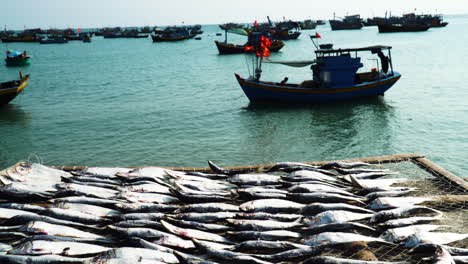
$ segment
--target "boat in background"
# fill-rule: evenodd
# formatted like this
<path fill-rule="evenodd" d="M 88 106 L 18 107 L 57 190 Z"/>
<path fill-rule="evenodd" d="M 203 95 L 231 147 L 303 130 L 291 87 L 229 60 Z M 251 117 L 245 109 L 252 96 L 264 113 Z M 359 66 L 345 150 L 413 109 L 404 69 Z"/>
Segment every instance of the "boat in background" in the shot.
<path fill-rule="evenodd" d="M 334 15 L 334 20 L 329 20 L 330 25 L 332 30 L 354 30 L 361 29 L 363 26 L 362 20 L 359 15 L 353 15 L 349 16 L 345 16 L 342 20 L 336 20 Z"/>
<path fill-rule="evenodd" d="M 309 19 L 305 20 L 301 22 L 299 22 L 299 25 L 301 29 L 315 29 L 317 25 L 317 22 Z"/>
<path fill-rule="evenodd" d="M 269 55 L 262 50 L 265 45 L 256 42 L 255 47 L 257 54 L 254 64 L 254 75 L 247 78 L 242 78 L 239 74 L 235 74 L 237 80 L 246 95 L 251 102 L 277 102 L 300 103 L 324 103 L 343 100 L 347 100 L 364 97 L 373 97 L 383 95 L 389 89 L 399 80 L 401 76 L 398 72 L 394 72 L 391 59 L 390 46 L 373 46 L 361 48 L 349 49 L 320 49 L 315 51 L 316 55 L 316 60 L 308 61 L 272 61 L 265 58 L 262 54 Z M 288 78 L 286 77 L 280 82 L 260 81 L 262 70 L 262 62 L 281 64 L 294 67 L 303 67 L 311 65 L 312 73 L 312 80 L 306 80 L 300 83 L 288 83 Z M 381 69 L 373 68 L 371 71 L 358 73 L 358 70 L 363 67 L 361 60 L 357 53 L 367 51 L 377 55 L 381 61 Z M 384 51 L 389 54 L 385 55 Z"/>
<path fill-rule="evenodd" d="M 25 51 L 21 52 L 19 51 L 7 50 L 6 55 L 6 59 L 5 59 L 7 67 L 8 66 L 25 66 L 30 64 L 30 61 L 31 57 L 27 55 L 27 52 Z"/>
<path fill-rule="evenodd" d="M 247 50 L 246 47 L 251 45 L 253 33 L 251 32 L 247 32 L 245 29 L 235 29 L 225 30 L 225 38 L 224 43 L 216 40 L 215 43 L 220 55 L 231 54 L 239 54 L 243 53 L 252 52 L 251 50 Z M 227 42 L 228 33 L 239 34 L 237 35 L 247 36 L 247 42 L 242 45 L 233 44 Z M 277 40 L 272 40 L 272 44 L 269 48 L 271 52 L 277 52 L 285 46 L 284 42 Z"/>
<path fill-rule="evenodd" d="M 63 44 L 68 43 L 68 40 L 66 38 L 62 37 L 49 37 L 46 39 L 40 40 L 40 44 Z"/>
<path fill-rule="evenodd" d="M 387 33 L 406 32 L 419 32 L 426 31 L 431 27 L 427 24 L 409 23 L 379 23 L 378 25 L 378 29 L 379 33 Z"/>
<path fill-rule="evenodd" d="M 188 29 L 184 27 L 169 27 L 159 33 L 155 33 L 157 34 L 151 36 L 154 43 L 155 42 L 164 42 L 169 41 L 167 42 L 179 41 L 193 38 L 198 34 L 191 34 L 189 30 L 190 29 Z"/>
<path fill-rule="evenodd" d="M 19 94 L 20 94 L 27 85 L 28 84 L 30 79 L 29 75 L 24 76 L 21 71 L 19 74 L 20 79 L 11 81 L 5 82 L 0 83 L 0 105 L 4 105 L 9 103 L 12 100 Z"/>

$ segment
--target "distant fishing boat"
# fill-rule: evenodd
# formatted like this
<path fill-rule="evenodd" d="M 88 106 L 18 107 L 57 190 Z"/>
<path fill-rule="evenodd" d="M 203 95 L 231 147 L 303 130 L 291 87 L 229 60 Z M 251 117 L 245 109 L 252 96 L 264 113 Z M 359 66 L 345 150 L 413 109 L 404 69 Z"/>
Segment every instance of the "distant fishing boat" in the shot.
<path fill-rule="evenodd" d="M 216 45 L 220 55 L 231 54 L 239 54 L 248 52 L 252 52 L 250 49 L 250 51 L 245 48 L 250 45 L 249 42 L 251 41 L 252 33 L 249 33 L 243 29 L 232 29 L 228 30 L 225 30 L 225 42 L 215 41 Z M 233 44 L 227 42 L 227 37 L 228 33 L 231 33 L 246 36 L 248 37 L 247 43 L 242 45 Z M 283 42 L 279 40 L 273 40 L 269 50 L 272 52 L 277 52 L 280 50 L 284 47 L 284 42 Z"/>
<path fill-rule="evenodd" d="M 23 75 L 20 71 L 19 75 L 21 79 L 17 80 L 5 82 L 0 83 L 0 105 L 4 105 L 9 103 L 12 100 L 19 94 L 20 94 L 27 85 L 30 79 L 29 75 L 23 76 Z"/>
<path fill-rule="evenodd" d="M 195 34 L 191 34 L 189 30 L 188 29 L 184 27 L 178 28 L 179 27 L 176 27 L 172 28 L 168 28 L 161 32 L 157 34 L 151 36 L 154 43 L 155 42 L 175 41 L 179 41 L 193 38 L 197 35 Z"/>
<path fill-rule="evenodd" d="M 402 23 L 404 24 L 396 23 L 379 23 L 378 26 L 377 24 L 379 33 L 386 33 L 407 32 L 417 32 L 426 31 L 431 27 L 427 24 L 422 24 Z"/>
<path fill-rule="evenodd" d="M 382 95 L 398 81 L 401 76 L 398 72 L 394 72 L 391 57 L 391 46 L 374 46 L 350 49 L 316 49 L 316 60 L 310 61 L 272 61 L 265 59 L 270 54 L 262 47 L 267 47 L 268 43 L 263 36 L 257 37 L 254 46 L 257 54 L 252 77 L 244 78 L 235 73 L 236 78 L 247 97 L 253 102 L 271 101 L 276 102 L 303 103 L 319 103 L 353 99 L 363 97 L 372 97 Z M 275 63 L 295 67 L 301 67 L 312 65 L 312 80 L 306 80 L 300 83 L 288 83 L 288 77 L 279 82 L 264 81 L 260 80 L 263 62 Z M 358 52 L 366 52 L 377 54 L 381 61 L 381 69 L 375 68 L 368 72 L 356 73 L 362 67 L 361 58 L 357 56 Z"/>
<path fill-rule="evenodd" d="M 35 35 L 21 35 L 19 36 L 12 36 L 4 37 L 0 40 L 5 43 L 18 42 L 39 42 L 41 39 L 42 38 Z"/>
<path fill-rule="evenodd" d="M 359 15 L 353 15 L 349 16 L 345 16 L 342 20 L 337 20 L 334 18 L 333 20 L 329 20 L 330 25 L 332 30 L 354 30 L 361 29 L 363 26 L 362 20 Z"/>
<path fill-rule="evenodd" d="M 31 57 L 27 55 L 26 51 L 22 52 L 18 51 L 8 50 L 6 53 L 6 59 L 5 59 L 7 67 L 8 66 L 22 66 L 29 65 Z"/>

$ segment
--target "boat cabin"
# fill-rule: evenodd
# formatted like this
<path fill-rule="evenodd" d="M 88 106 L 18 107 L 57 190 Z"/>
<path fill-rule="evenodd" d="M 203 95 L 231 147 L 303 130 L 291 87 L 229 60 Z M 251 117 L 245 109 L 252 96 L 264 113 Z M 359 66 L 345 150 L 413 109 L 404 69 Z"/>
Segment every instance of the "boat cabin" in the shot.
<path fill-rule="evenodd" d="M 365 82 L 375 81 L 393 75 L 393 68 L 391 62 L 390 46 L 370 46 L 370 47 L 350 49 L 320 49 L 316 51 L 316 61 L 311 67 L 313 74 L 313 82 L 309 81 L 309 85 L 321 87 L 339 87 L 350 86 Z M 369 51 L 373 54 L 377 54 L 380 59 L 380 69 L 374 67 L 371 72 L 357 73 L 358 70 L 364 66 L 357 52 Z M 383 51 L 388 51 L 386 56 Z"/>

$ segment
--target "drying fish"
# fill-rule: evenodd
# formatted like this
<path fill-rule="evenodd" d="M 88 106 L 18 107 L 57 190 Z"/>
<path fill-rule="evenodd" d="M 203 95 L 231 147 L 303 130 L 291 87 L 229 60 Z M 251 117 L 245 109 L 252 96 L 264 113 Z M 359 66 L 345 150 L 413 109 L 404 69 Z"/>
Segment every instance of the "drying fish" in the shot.
<path fill-rule="evenodd" d="M 96 227 L 91 225 L 86 225 L 78 222 L 74 222 L 66 220 L 57 219 L 52 217 L 50 217 L 43 215 L 17 215 L 2 223 L 4 225 L 23 225 L 33 221 L 38 221 L 45 222 L 51 224 L 69 226 L 77 228 L 92 229 L 96 230 Z"/>
<path fill-rule="evenodd" d="M 231 201 L 233 197 L 215 194 L 190 194 L 176 190 L 171 190 L 172 193 L 180 200 L 184 202 L 193 202 L 197 203 L 210 202 L 224 202 Z"/>
<path fill-rule="evenodd" d="M 337 187 L 323 184 L 303 184 L 299 183 L 299 184 L 293 186 L 289 188 L 288 189 L 289 192 L 299 193 L 318 192 L 325 192 L 340 193 L 352 196 L 354 196 L 353 194 L 347 191 Z"/>
<path fill-rule="evenodd" d="M 180 213 L 195 212 L 199 213 L 218 212 L 227 211 L 234 212 L 239 211 L 239 206 L 225 203 L 198 203 L 194 204 L 188 204 L 181 207 L 174 211 L 174 213 Z"/>
<path fill-rule="evenodd" d="M 13 248 L 11 247 L 13 246 L 7 245 L 9 244 L 0 243 L 0 255 L 4 255 Z"/>
<path fill-rule="evenodd" d="M 328 169 L 345 168 L 352 168 L 366 166 L 371 166 L 372 164 L 361 162 L 329 162 L 318 167 L 321 169 L 330 170 Z"/>
<path fill-rule="evenodd" d="M 248 230 L 263 231 L 272 230 L 285 229 L 302 226 L 302 217 L 293 222 L 283 222 L 271 220 L 253 220 L 231 219 L 227 219 L 226 221 L 235 226 L 239 230 Z"/>
<path fill-rule="evenodd" d="M 232 242 L 221 236 L 216 234 L 210 233 L 207 232 L 194 229 L 187 229 L 178 227 L 170 224 L 170 223 L 163 221 L 165 220 L 160 220 L 161 224 L 170 232 L 184 237 L 192 239 L 194 238 L 202 240 L 205 240 L 218 242 L 231 244 Z"/>
<path fill-rule="evenodd" d="M 216 262 L 210 261 L 199 258 L 192 255 L 183 254 L 180 252 L 174 252 L 174 254 L 178 259 L 180 264 L 219 264 Z"/>
<path fill-rule="evenodd" d="M 373 200 L 377 198 L 384 197 L 399 197 L 407 195 L 415 190 L 413 189 L 409 189 L 409 188 L 405 190 L 398 190 L 384 191 L 374 192 L 370 193 L 365 196 L 365 199 L 369 201 Z"/>
<path fill-rule="evenodd" d="M 273 241 L 280 240 L 297 239 L 303 237 L 300 233 L 283 230 L 272 230 L 270 231 L 238 231 L 232 232 L 230 231 L 226 233 L 228 234 L 237 237 L 238 239 L 245 240 L 253 240 L 257 239 L 266 240 L 271 240 Z"/>
<path fill-rule="evenodd" d="M 218 174 L 222 174 L 231 175 L 247 173 L 256 171 L 256 169 L 248 169 L 250 168 L 244 169 L 224 169 L 214 164 L 212 161 L 208 160 L 208 164 L 212 171 Z"/>
<path fill-rule="evenodd" d="M 158 229 L 162 229 L 163 227 L 159 221 L 143 220 L 124 220 L 126 221 L 122 221 L 111 224 L 114 226 L 122 228 L 132 228 L 136 227 L 145 228 Z"/>
<path fill-rule="evenodd" d="M 241 204 L 239 207 L 241 211 L 252 212 L 263 212 L 276 213 L 280 212 L 287 213 L 293 213 L 297 212 L 302 209 L 306 205 L 298 203 L 280 199 L 260 199 Z"/>
<path fill-rule="evenodd" d="M 422 243 L 413 248 L 408 252 L 412 254 L 417 253 L 434 253 L 436 250 L 440 245 L 432 243 Z M 450 254 L 455 255 L 468 256 L 468 249 L 464 248 L 451 247 L 445 245 L 443 246 Z"/>
<path fill-rule="evenodd" d="M 122 184 L 122 182 L 117 178 L 113 179 L 105 178 L 101 178 L 93 176 L 82 176 L 76 177 L 77 176 L 68 178 L 63 178 L 61 179 L 65 182 L 67 182 L 67 180 L 71 180 L 83 183 L 83 184 L 92 183 L 96 183 L 107 184 L 111 186 L 118 186 Z"/>
<path fill-rule="evenodd" d="M 251 191 L 247 190 L 248 188 L 246 189 L 239 189 L 235 190 L 235 191 L 241 199 L 249 200 L 254 199 L 283 199 L 287 197 L 287 194 L 280 193 L 276 192 L 265 192 Z"/>
<path fill-rule="evenodd" d="M 367 207 L 373 210 L 383 210 L 392 209 L 400 207 L 409 207 L 429 201 L 433 201 L 433 198 L 423 197 L 381 197 L 376 199 L 375 199 L 369 203 Z"/>
<path fill-rule="evenodd" d="M 194 190 L 204 191 L 223 190 L 230 190 L 233 188 L 237 188 L 237 185 L 226 182 L 213 180 L 207 181 L 197 181 L 181 179 L 176 180 L 178 183 L 183 185 Z"/>
<path fill-rule="evenodd" d="M 247 240 L 249 241 L 244 241 L 239 244 L 235 245 L 236 250 L 260 250 L 264 249 L 269 250 L 285 250 L 303 248 L 310 248 L 310 246 L 294 243 L 286 241 L 277 241 L 257 240 Z"/>
<path fill-rule="evenodd" d="M 51 168 L 40 164 L 27 162 L 19 162 L 13 166 L 6 169 L 0 172 L 0 175 L 4 176 L 12 181 L 19 182 L 32 182 L 41 183 L 45 185 L 49 185 L 54 184 L 60 181 L 61 177 L 71 177 L 71 174 L 61 170 Z"/>
<path fill-rule="evenodd" d="M 305 235 L 309 236 L 314 235 L 321 233 L 328 232 L 349 232 L 354 231 L 358 233 L 362 232 L 366 234 L 376 234 L 377 230 L 373 228 L 363 224 L 350 222 L 335 222 L 333 223 L 324 224 L 320 225 L 317 225 L 305 228 L 302 233 Z"/>
<path fill-rule="evenodd" d="M 315 193 L 292 193 L 288 194 L 288 198 L 289 198 L 298 202 L 305 203 L 316 203 L 314 202 L 323 203 L 352 203 L 356 204 L 367 205 L 360 199 L 355 197 L 338 194 L 333 193 L 321 192 Z"/>
<path fill-rule="evenodd" d="M 277 189 L 275 185 L 271 186 L 272 185 L 269 185 L 265 186 L 260 186 L 248 187 L 241 189 L 247 192 L 258 192 L 273 193 L 286 194 L 289 192 L 286 190 Z M 281 187 L 280 185 L 279 187 Z"/>
<path fill-rule="evenodd" d="M 197 246 L 201 248 L 208 253 L 208 255 L 218 258 L 230 261 L 236 261 L 252 263 L 265 264 L 269 264 L 270 262 L 263 261 L 252 256 L 247 254 L 218 249 L 214 249 L 205 243 L 194 238 L 194 242 L 198 245 Z"/>
<path fill-rule="evenodd" d="M 71 257 L 67 257 L 55 255 L 33 256 L 8 255 L 7 255 L 0 255 L 0 263 L 17 264 L 26 264 L 24 263 L 31 264 L 86 264 L 91 263 L 91 259 L 75 258 Z"/>
<path fill-rule="evenodd" d="M 150 260 L 154 262 L 158 261 L 164 263 L 179 263 L 176 257 L 171 253 L 164 252 L 157 250 L 142 248 L 123 247 L 119 248 L 115 248 L 103 253 L 106 258 L 122 259 L 126 261 L 123 263 L 140 263 L 140 260 Z"/>
<path fill-rule="evenodd" d="M 366 180 L 377 179 L 385 176 L 399 174 L 396 172 L 365 172 L 367 173 L 349 174 L 343 176 L 339 176 L 339 178 L 349 182 L 353 182 L 353 178 L 356 180 Z"/>
<path fill-rule="evenodd" d="M 195 176 L 204 178 L 214 180 L 226 179 L 230 176 L 228 176 L 224 174 L 213 174 L 198 172 L 192 171 L 186 172 L 187 175 Z"/>
<path fill-rule="evenodd" d="M 85 232 L 71 227 L 59 225 L 51 224 L 45 222 L 37 221 L 33 221 L 21 227 L 18 231 L 33 234 L 44 234 L 60 236 L 73 237 L 79 238 L 100 239 L 106 239 L 106 238 L 89 232 Z"/>
<path fill-rule="evenodd" d="M 442 245 L 451 243 L 457 241 L 462 240 L 468 237 L 468 234 L 451 233 L 445 232 L 419 232 L 414 234 L 410 235 L 405 239 L 402 242 L 403 245 L 408 248 L 412 248 L 420 244 L 425 243 L 429 243 L 438 244 Z"/>
<path fill-rule="evenodd" d="M 347 222 L 370 218 L 374 215 L 366 213 L 368 214 L 357 213 L 341 210 L 335 210 L 331 211 L 326 211 L 318 214 L 311 218 L 310 221 L 305 220 L 304 222 L 311 226 L 321 225 L 326 224 L 340 222 Z"/>
<path fill-rule="evenodd" d="M 121 221 L 132 220 L 146 220 L 150 221 L 159 220 L 163 219 L 166 215 L 165 213 L 129 213 L 125 214 L 122 214 L 115 217 Z"/>
<path fill-rule="evenodd" d="M 96 175 L 114 175 L 118 173 L 127 173 L 134 169 L 129 168 L 109 167 L 88 167 L 90 168 L 86 168 L 80 171 L 78 171 L 78 174 L 83 175 L 87 174 Z"/>
<path fill-rule="evenodd" d="M 99 217 L 114 216 L 116 216 L 120 214 L 120 212 L 115 210 L 104 207 L 93 205 L 77 203 L 57 202 L 53 204 L 56 208 L 67 209 L 89 214 Z"/>
<path fill-rule="evenodd" d="M 424 225 L 412 225 L 404 227 L 397 228 L 391 229 L 386 230 L 380 237 L 388 241 L 398 243 L 396 242 L 400 242 L 409 236 L 420 232 L 429 232 L 437 229 L 443 226 L 439 225 L 432 225 L 426 224 Z"/>
<path fill-rule="evenodd" d="M 27 202 L 44 201 L 52 198 L 52 195 L 49 193 L 30 190 L 26 188 L 22 184 L 14 183 L 14 182 L 0 187 L 0 199 L 8 201 L 13 201 L 17 202 L 20 201 Z"/>
<path fill-rule="evenodd" d="M 376 188 L 374 187 L 386 188 L 391 187 L 391 185 L 408 181 L 408 179 L 406 178 L 383 179 L 373 179 L 369 180 L 363 179 L 357 179 L 353 176 L 349 176 L 344 178 L 357 187 L 364 188 Z"/>
<path fill-rule="evenodd" d="M 346 243 L 358 241 L 370 242 L 372 241 L 383 242 L 385 243 L 386 241 L 380 238 L 365 236 L 357 234 L 352 233 L 336 232 L 325 232 L 303 239 L 303 243 L 307 245 L 313 246 L 320 245 L 331 245 L 341 243 Z"/>
<path fill-rule="evenodd" d="M 195 246 L 191 240 L 186 240 L 174 235 L 170 235 L 172 236 L 164 236 L 157 240 L 153 241 L 152 242 L 159 245 L 171 247 L 176 247 L 184 249 L 190 249 L 195 248 Z"/>
<path fill-rule="evenodd" d="M 48 216 L 59 219 L 63 220 L 74 221 L 85 224 L 105 224 L 110 222 L 109 220 L 95 215 L 69 209 L 55 208 L 48 208 L 48 210 L 44 213 Z"/>
<path fill-rule="evenodd" d="M 35 213 L 22 210 L 5 208 L 0 208 L 0 220 L 10 219 L 11 218 L 15 216 L 22 215 L 38 215 Z"/>
<path fill-rule="evenodd" d="M 280 176 L 265 174 L 237 174 L 229 178 L 229 182 L 244 185 L 260 185 L 277 184 L 281 181 L 281 177 Z"/>
<path fill-rule="evenodd" d="M 136 237 L 134 238 L 130 238 L 129 241 L 132 245 L 137 246 L 135 247 L 146 248 L 156 250 L 163 252 L 170 253 L 174 254 L 176 251 L 168 247 L 163 246 L 153 243 L 150 242 L 141 238 Z"/>
<path fill-rule="evenodd" d="M 28 204 L 10 203 L 0 203 L 0 208 L 12 209 L 24 211 L 27 211 L 35 213 L 42 212 L 46 210 L 46 208 L 42 207 L 43 206 Z M 0 214 L 1 216 L 2 214 L 0 211 Z M 0 216 L 0 217 L 1 219 L 2 217 Z"/>
<path fill-rule="evenodd" d="M 317 167 L 315 166 L 303 163 L 295 162 L 278 162 L 280 163 L 276 163 L 264 171 L 269 172 L 274 172 L 279 171 L 290 172 L 298 170 L 306 169 L 307 168 L 316 169 Z"/>
<path fill-rule="evenodd" d="M 135 177 L 147 177 L 152 178 L 167 179 L 168 175 L 166 172 L 171 170 L 159 167 L 154 167 L 148 166 L 150 167 L 145 167 L 134 169 L 128 172 L 120 172 L 115 174 L 122 177 L 130 178 Z"/>
<path fill-rule="evenodd" d="M 292 221 L 297 220 L 297 219 L 302 217 L 302 215 L 298 214 L 280 214 L 276 213 L 274 214 L 262 212 L 255 212 L 253 213 L 238 213 L 237 216 L 239 218 L 245 219 L 266 220 L 287 221 Z"/>
<path fill-rule="evenodd" d="M 328 256 L 317 256 L 319 257 L 314 257 L 310 258 L 303 262 L 305 264 L 408 264 L 411 262 L 402 261 L 398 262 L 376 261 L 352 260 L 354 259 L 351 259 L 339 258 Z"/>
<path fill-rule="evenodd" d="M 182 219 L 190 221 L 207 222 L 217 222 L 222 221 L 226 219 L 235 217 L 237 213 L 233 212 L 215 212 L 213 213 L 183 213 L 181 214 L 171 215 L 172 218 L 178 219 Z"/>
<path fill-rule="evenodd" d="M 319 254 L 327 247 L 325 246 L 318 246 L 310 247 L 312 246 L 308 246 L 300 248 L 294 249 L 293 249 L 282 252 L 276 254 L 268 255 L 256 255 L 258 258 L 270 261 L 275 262 L 275 263 L 285 261 L 302 260 L 311 256 L 314 256 Z"/>
<path fill-rule="evenodd" d="M 232 192 L 228 191 L 220 190 L 206 191 L 194 190 L 186 187 L 176 181 L 174 184 L 177 190 L 188 195 L 207 195 L 226 196 L 230 196 Z"/>
<path fill-rule="evenodd" d="M 436 250 L 436 254 L 434 258 L 434 264 L 455 264 L 456 261 L 454 259 L 448 251 L 443 246 L 439 245 Z"/>
<path fill-rule="evenodd" d="M 116 208 L 127 213 L 137 213 L 156 212 L 171 212 L 179 208 L 179 205 L 169 204 L 165 204 L 143 203 L 137 202 L 135 203 L 119 203 L 115 205 Z"/>
<path fill-rule="evenodd" d="M 378 225 L 381 229 L 388 229 L 402 227 L 413 225 L 426 224 L 443 219 L 443 215 L 437 215 L 439 216 L 429 217 L 414 217 L 397 219 L 389 220 L 383 223 Z"/>
<path fill-rule="evenodd" d="M 335 210 L 350 211 L 348 212 L 363 213 L 371 214 L 375 213 L 371 210 L 356 206 L 343 203 L 311 203 L 303 208 L 301 212 L 302 214 L 307 215 L 316 215 L 323 212 L 328 211 Z"/>
<path fill-rule="evenodd" d="M 169 188 L 160 184 L 154 183 L 148 183 L 144 184 L 134 185 L 122 187 L 118 188 L 122 191 L 139 192 L 157 193 L 164 194 L 170 194 L 170 192 Z"/>
<path fill-rule="evenodd" d="M 118 197 L 118 198 L 122 198 L 127 200 L 131 202 L 142 202 L 159 203 L 164 204 L 177 203 L 179 200 L 175 197 L 167 195 L 155 193 L 150 193 L 128 192 L 121 192 Z"/>
<path fill-rule="evenodd" d="M 377 213 L 370 219 L 371 223 L 381 222 L 386 221 L 391 219 L 402 218 L 410 216 L 416 214 L 435 214 L 442 215 L 442 212 L 439 211 L 428 207 L 422 206 L 412 206 L 410 207 L 401 207 L 393 209 L 381 211 Z"/>
<path fill-rule="evenodd" d="M 301 182 L 309 180 L 316 180 L 326 182 L 335 182 L 338 180 L 334 177 L 331 177 L 322 173 L 314 171 L 302 170 L 298 171 L 295 171 L 289 174 L 285 177 L 282 178 L 289 181 L 296 181 Z"/>
<path fill-rule="evenodd" d="M 94 254 L 109 250 L 110 248 L 87 243 L 68 242 L 62 241 L 56 241 L 34 240 L 36 241 L 25 242 L 20 245 L 13 248 L 8 254 L 23 255 L 46 255 L 50 254 L 57 255 L 72 256 Z"/>
<path fill-rule="evenodd" d="M 61 183 L 63 184 L 58 184 L 55 186 L 68 196 L 86 196 L 95 198 L 110 199 L 115 198 L 118 193 L 118 191 L 114 190 L 110 190 L 110 189 L 84 185 L 72 183 Z"/>
<path fill-rule="evenodd" d="M 380 186 L 374 186 L 372 187 L 367 187 L 360 190 L 359 190 L 358 194 L 361 195 L 366 195 L 371 193 L 380 192 L 384 192 L 393 191 L 397 192 L 406 191 L 415 191 L 416 189 L 417 188 L 402 187 L 398 187 Z"/>
<path fill-rule="evenodd" d="M 231 227 L 224 225 L 216 224 L 202 223 L 194 221 L 190 221 L 174 219 L 166 216 L 166 220 L 170 221 L 170 222 L 180 226 L 211 232 L 222 232 L 231 231 L 232 229 Z"/>
<path fill-rule="evenodd" d="M 355 169 L 336 168 L 334 169 L 341 174 L 352 174 L 371 173 L 375 172 L 379 173 L 384 173 L 389 172 L 389 169 L 367 169 L 363 168 Z"/>
<path fill-rule="evenodd" d="M 116 205 L 122 202 L 123 201 L 106 199 L 88 197 L 84 196 L 68 196 L 70 197 L 65 197 L 53 199 L 49 200 L 49 202 L 54 204 L 57 203 L 63 202 L 70 203 L 87 204 L 105 207 L 112 208 Z"/>

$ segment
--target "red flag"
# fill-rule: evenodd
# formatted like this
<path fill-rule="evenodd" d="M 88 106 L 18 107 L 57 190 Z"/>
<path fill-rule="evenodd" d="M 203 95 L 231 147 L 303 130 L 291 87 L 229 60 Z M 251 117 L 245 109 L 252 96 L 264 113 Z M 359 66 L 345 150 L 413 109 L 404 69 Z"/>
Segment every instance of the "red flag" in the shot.
<path fill-rule="evenodd" d="M 260 49 L 256 51 L 256 56 L 261 57 L 268 57 L 270 56 L 270 52 L 269 48 L 272 44 L 272 42 L 266 37 L 262 35 L 261 37 L 260 35 Z"/>
<path fill-rule="evenodd" d="M 321 38 L 321 35 L 316 32 L 315 35 L 316 38 Z"/>
<path fill-rule="evenodd" d="M 255 20 L 254 23 L 255 24 L 252 26 L 257 27 L 259 26 L 257 22 L 257 20 Z"/>
<path fill-rule="evenodd" d="M 77 31 L 79 33 L 81 33 L 81 28 L 78 28 Z"/>

